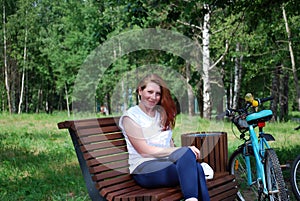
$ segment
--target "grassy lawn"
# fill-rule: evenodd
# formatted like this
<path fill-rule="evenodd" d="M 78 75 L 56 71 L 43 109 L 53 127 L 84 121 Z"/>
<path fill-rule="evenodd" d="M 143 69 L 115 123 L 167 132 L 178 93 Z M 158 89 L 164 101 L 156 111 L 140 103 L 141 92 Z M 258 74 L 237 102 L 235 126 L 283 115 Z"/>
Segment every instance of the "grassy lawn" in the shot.
<path fill-rule="evenodd" d="M 73 146 L 66 130 L 58 130 L 56 124 L 60 121 L 68 119 L 64 114 L 51 115 L 42 114 L 36 115 L 0 115 L 0 124 L 0 200 L 6 201 L 27 200 L 89 200 L 74 150 Z"/>
<path fill-rule="evenodd" d="M 27 200 L 89 200 L 85 186 L 70 137 L 67 130 L 58 130 L 57 123 L 69 119 L 65 113 L 56 113 L 51 115 L 45 114 L 30 114 L 14 115 L 0 114 L 0 200 L 6 201 Z M 292 122 L 284 123 L 267 123 L 266 132 L 274 134 L 276 141 L 271 144 L 276 150 L 282 164 L 292 161 L 300 151 L 300 133 L 293 130 L 300 123 Z M 224 131 L 228 133 L 229 151 L 230 153 L 242 142 L 235 137 L 231 130 L 231 124 L 227 122 L 219 122 L 203 120 L 196 117 L 189 117 L 181 114 L 177 119 L 177 123 L 174 132 L 175 143 L 180 146 L 180 134 L 198 131 Z M 237 129 L 234 133 L 238 134 Z"/>

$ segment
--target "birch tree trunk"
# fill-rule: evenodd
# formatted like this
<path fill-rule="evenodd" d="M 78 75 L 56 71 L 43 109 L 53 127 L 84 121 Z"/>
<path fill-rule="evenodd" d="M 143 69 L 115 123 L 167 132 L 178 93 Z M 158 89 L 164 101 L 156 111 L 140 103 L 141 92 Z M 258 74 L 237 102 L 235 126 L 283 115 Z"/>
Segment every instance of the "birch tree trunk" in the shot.
<path fill-rule="evenodd" d="M 127 110 L 128 106 L 127 104 L 128 102 L 128 93 L 127 86 L 125 87 L 124 81 L 122 78 L 121 83 L 121 91 L 122 93 L 120 94 L 123 94 L 122 100 L 123 104 L 123 109 L 122 113 L 123 113 Z"/>
<path fill-rule="evenodd" d="M 289 79 L 289 72 L 284 72 L 283 76 L 281 80 L 281 85 L 282 87 L 280 96 L 280 121 L 287 121 L 288 119 L 288 101 L 289 87 L 288 83 Z"/>
<path fill-rule="evenodd" d="M 240 57 L 237 56 L 235 60 L 234 77 L 233 95 L 233 101 L 232 108 L 237 108 L 239 99 L 241 85 L 242 73 L 242 56 Z M 236 46 L 236 51 L 237 53 L 240 52 L 240 43 L 237 43 Z"/>
<path fill-rule="evenodd" d="M 228 99 L 228 104 L 227 104 L 229 108 L 233 108 L 233 90 L 234 86 L 233 88 L 234 84 L 233 86 L 234 78 L 234 73 L 231 71 L 233 71 L 231 66 L 230 71 L 230 81 L 229 85 L 228 96 L 227 101 Z"/>
<path fill-rule="evenodd" d="M 6 20 L 5 22 L 6 16 L 5 7 L 5 3 L 3 0 L 3 36 L 4 54 L 4 64 L 5 82 L 6 89 L 7 95 L 7 99 L 9 112 L 11 115 L 12 111 L 11 98 L 10 93 L 9 78 L 8 79 L 9 73 L 8 73 L 7 56 L 7 46 L 6 41 L 7 43 L 6 34 Z"/>
<path fill-rule="evenodd" d="M 210 9 L 208 4 L 204 4 L 204 9 L 208 10 L 207 11 L 207 12 L 204 16 L 203 30 L 202 34 L 203 42 L 203 71 L 202 75 L 203 79 L 203 117 L 209 119 L 211 118 L 212 105 L 211 102 L 211 93 L 210 78 L 209 74 L 210 64 L 210 53 L 209 49 L 210 35 L 209 31 L 210 29 Z"/>
<path fill-rule="evenodd" d="M 288 37 L 288 43 L 290 55 L 291 62 L 293 75 L 294 84 L 295 84 L 297 102 L 298 106 L 298 111 L 300 111 L 300 89 L 298 80 L 296 67 L 294 55 L 292 46 L 291 35 L 291 31 L 290 31 L 287 18 L 284 6 L 282 6 L 283 16 L 285 23 L 286 30 Z"/>
<path fill-rule="evenodd" d="M 66 102 L 67 109 L 68 115 L 69 118 L 70 116 L 70 111 L 69 102 L 69 98 L 67 85 L 65 82 L 65 88 Z"/>
<path fill-rule="evenodd" d="M 279 79 L 280 81 L 280 76 L 281 66 L 276 66 L 273 72 L 272 89 L 272 95 L 274 99 L 273 100 L 271 103 L 271 109 L 273 112 L 273 117 L 276 122 L 278 118 L 278 106 L 280 90 L 280 84 Z"/>
<path fill-rule="evenodd" d="M 21 82 L 21 88 L 19 101 L 18 110 L 18 114 L 22 113 L 21 112 L 21 107 L 23 102 L 24 88 L 25 78 L 25 74 L 27 54 L 27 42 L 28 30 L 26 26 L 25 31 L 25 37 L 24 44 L 23 61 L 22 75 Z M 26 12 L 26 17 L 27 15 L 27 10 Z"/>
<path fill-rule="evenodd" d="M 190 70 L 190 66 L 192 66 L 188 63 L 186 63 L 186 78 L 187 86 L 188 102 L 188 111 L 190 116 L 193 116 L 195 113 L 195 106 L 194 102 L 195 97 L 193 93 L 193 89 L 192 89 L 191 85 L 188 84 L 191 78 Z"/>
<path fill-rule="evenodd" d="M 38 91 L 37 104 L 36 109 L 36 113 L 39 113 L 42 100 L 42 94 L 43 92 L 41 88 L 39 88 Z"/>

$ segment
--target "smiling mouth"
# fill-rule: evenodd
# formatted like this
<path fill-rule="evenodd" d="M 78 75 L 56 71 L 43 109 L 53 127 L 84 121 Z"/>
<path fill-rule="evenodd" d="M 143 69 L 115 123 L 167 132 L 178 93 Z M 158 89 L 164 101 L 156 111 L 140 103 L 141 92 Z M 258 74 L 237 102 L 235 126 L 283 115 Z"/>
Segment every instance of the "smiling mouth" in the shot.
<path fill-rule="evenodd" d="M 149 104 L 154 105 L 157 103 L 154 101 L 148 101 Z"/>

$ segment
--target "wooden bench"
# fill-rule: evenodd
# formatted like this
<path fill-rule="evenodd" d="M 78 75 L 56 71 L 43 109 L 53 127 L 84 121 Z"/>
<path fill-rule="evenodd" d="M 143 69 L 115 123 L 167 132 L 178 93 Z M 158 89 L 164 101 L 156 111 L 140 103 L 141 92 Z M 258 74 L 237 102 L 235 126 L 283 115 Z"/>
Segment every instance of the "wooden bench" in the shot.
<path fill-rule="evenodd" d="M 128 166 L 128 155 L 124 138 L 118 125 L 119 117 L 107 117 L 105 118 L 98 118 L 81 120 L 67 121 L 58 123 L 59 129 L 68 129 L 76 152 L 89 195 L 92 200 L 107 201 L 144 200 L 155 201 L 153 200 L 169 201 L 182 200 L 183 196 L 179 187 L 150 189 L 143 188 L 136 184 L 129 173 Z M 225 171 L 223 172 L 215 172 L 215 178 L 206 182 L 209 190 L 209 194 L 212 201 L 229 200 L 234 200 L 237 190 L 237 186 L 232 175 Z"/>

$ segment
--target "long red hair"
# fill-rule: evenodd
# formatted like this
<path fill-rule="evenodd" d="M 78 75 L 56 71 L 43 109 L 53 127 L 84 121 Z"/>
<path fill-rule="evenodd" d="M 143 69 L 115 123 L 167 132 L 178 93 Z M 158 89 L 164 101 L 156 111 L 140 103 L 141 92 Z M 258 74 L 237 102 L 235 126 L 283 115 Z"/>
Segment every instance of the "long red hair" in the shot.
<path fill-rule="evenodd" d="M 150 74 L 146 76 L 139 82 L 136 92 L 140 87 L 143 91 L 146 88 L 147 84 L 151 82 L 155 83 L 159 85 L 161 89 L 161 98 L 156 108 L 160 113 L 161 115 L 161 119 L 162 125 L 164 128 L 164 130 L 171 129 L 175 127 L 175 119 L 177 114 L 176 105 L 167 86 L 165 82 L 161 77 L 156 74 Z"/>

